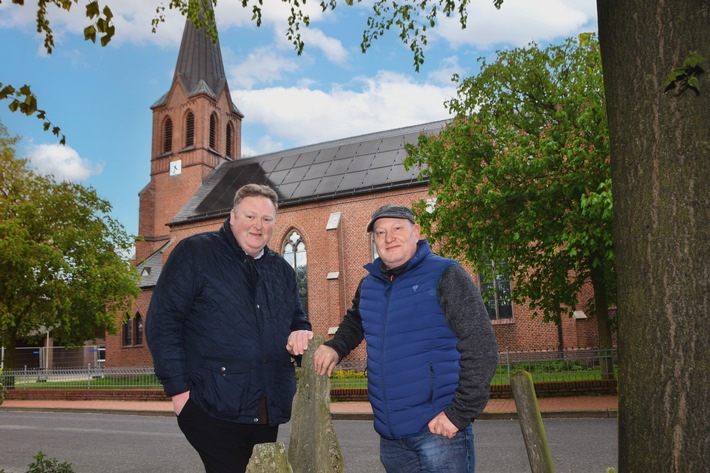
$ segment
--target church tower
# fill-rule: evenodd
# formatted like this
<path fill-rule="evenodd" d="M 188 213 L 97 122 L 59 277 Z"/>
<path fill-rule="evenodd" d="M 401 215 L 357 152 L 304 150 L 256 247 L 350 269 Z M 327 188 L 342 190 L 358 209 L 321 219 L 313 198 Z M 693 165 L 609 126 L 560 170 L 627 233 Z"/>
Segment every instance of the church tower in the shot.
<path fill-rule="evenodd" d="M 140 262 L 155 252 L 170 239 L 169 223 L 176 214 L 197 191 L 205 177 L 222 162 L 238 159 L 241 153 L 241 124 L 243 116 L 232 101 L 226 78 L 218 38 L 215 42 L 204 29 L 197 29 L 193 22 L 186 20 L 183 36 L 171 87 L 151 108 L 153 112 L 150 182 L 139 194 L 139 234 L 142 238 L 136 242 L 136 261 Z M 207 8 L 211 8 L 211 2 L 206 2 Z"/>

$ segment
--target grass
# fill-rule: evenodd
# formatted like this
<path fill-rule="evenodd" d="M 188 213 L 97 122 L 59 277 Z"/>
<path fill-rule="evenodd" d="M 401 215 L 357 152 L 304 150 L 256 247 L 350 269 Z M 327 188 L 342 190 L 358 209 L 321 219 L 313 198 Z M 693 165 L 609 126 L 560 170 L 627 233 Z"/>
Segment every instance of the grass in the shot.
<path fill-rule="evenodd" d="M 367 388 L 367 377 L 365 373 L 352 370 L 336 370 L 332 372 L 331 381 L 331 389 L 346 388 L 352 389 L 353 388 Z"/>
<path fill-rule="evenodd" d="M 534 382 L 555 382 L 599 380 L 603 378 L 599 367 L 585 367 L 580 364 L 575 364 L 556 362 L 534 362 L 532 363 L 517 363 L 511 365 L 510 374 L 523 370 L 528 371 L 531 375 Z M 367 388 L 367 376 L 363 373 L 350 370 L 335 370 L 331 378 L 331 388 Z M 509 385 L 508 367 L 504 365 L 499 365 L 491 382 L 492 385 Z"/>
<path fill-rule="evenodd" d="M 534 382 L 556 382 L 598 380 L 602 379 L 601 371 L 599 366 L 586 366 L 583 362 L 575 361 L 528 362 L 512 363 L 509 370 L 506 365 L 499 365 L 491 382 L 492 385 L 509 385 L 508 373 L 512 374 L 517 371 L 524 370 L 530 373 Z M 14 383 L 6 385 L 12 386 L 16 389 L 163 389 L 155 374 L 141 374 L 128 376 L 106 376 L 89 379 L 85 376 L 79 379 L 53 380 L 40 380 L 36 376 L 28 377 L 15 377 Z M 367 378 L 366 373 L 353 370 L 334 370 L 331 379 L 331 388 L 337 389 L 346 388 L 367 388 Z"/>
<path fill-rule="evenodd" d="M 509 384 L 509 375 L 521 370 L 526 371 L 532 375 L 533 382 L 556 382 L 575 381 L 602 380 L 601 368 L 597 365 L 592 365 L 588 366 L 585 362 L 579 361 L 567 361 L 553 360 L 555 361 L 531 362 L 525 362 L 511 363 L 510 368 L 505 365 L 499 365 L 497 369 L 491 384 L 498 385 L 504 385 Z"/>

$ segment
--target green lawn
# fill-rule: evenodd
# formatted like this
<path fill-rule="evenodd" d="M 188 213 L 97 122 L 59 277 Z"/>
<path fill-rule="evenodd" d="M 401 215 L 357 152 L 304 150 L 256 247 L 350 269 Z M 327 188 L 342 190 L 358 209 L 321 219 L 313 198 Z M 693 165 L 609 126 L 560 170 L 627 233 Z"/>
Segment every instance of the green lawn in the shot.
<path fill-rule="evenodd" d="M 106 376 L 89 379 L 85 376 L 81 379 L 40 379 L 36 376 L 16 376 L 12 384 L 6 382 L 6 386 L 12 386 L 16 389 L 163 389 L 155 375 L 149 374 L 127 376 Z M 597 380 L 602 379 L 600 368 L 596 366 L 588 367 L 579 362 L 569 361 L 551 361 L 547 362 L 535 362 L 515 363 L 511 364 L 510 371 L 506 365 L 499 365 L 492 381 L 491 385 L 509 385 L 508 375 L 520 370 L 530 372 L 534 382 L 555 382 Z M 331 388 L 367 388 L 367 377 L 365 373 L 352 370 L 335 370 L 331 378 Z"/>

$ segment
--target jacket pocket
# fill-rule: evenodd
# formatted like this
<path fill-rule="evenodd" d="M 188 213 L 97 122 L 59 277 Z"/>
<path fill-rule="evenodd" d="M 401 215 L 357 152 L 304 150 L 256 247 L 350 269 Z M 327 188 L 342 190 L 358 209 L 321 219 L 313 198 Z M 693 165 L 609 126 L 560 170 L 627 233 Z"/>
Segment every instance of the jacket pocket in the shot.
<path fill-rule="evenodd" d="M 200 394 L 207 409 L 213 414 L 223 418 L 234 419 L 251 411 L 255 411 L 258 404 L 258 392 L 251 393 L 252 383 L 251 363 L 232 359 L 212 359 L 208 358 L 203 361 L 202 375 L 203 385 Z"/>

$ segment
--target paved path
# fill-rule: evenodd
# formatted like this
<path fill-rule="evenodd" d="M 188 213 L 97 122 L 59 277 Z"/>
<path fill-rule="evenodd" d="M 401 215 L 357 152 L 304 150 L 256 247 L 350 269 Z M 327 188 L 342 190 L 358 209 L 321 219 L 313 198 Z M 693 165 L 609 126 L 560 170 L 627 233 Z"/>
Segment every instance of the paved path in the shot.
<path fill-rule="evenodd" d="M 79 401 L 63 400 L 6 400 L 0 406 L 0 410 L 49 410 L 90 412 L 111 412 L 129 414 L 158 415 L 172 415 L 172 405 L 170 401 L 83 400 Z M 617 417 L 618 403 L 616 396 L 571 396 L 573 397 L 539 398 L 538 404 L 542 417 Z M 369 402 L 332 402 L 331 412 L 334 419 L 371 419 L 373 415 Z M 491 399 L 480 418 L 517 418 L 514 399 Z"/>

